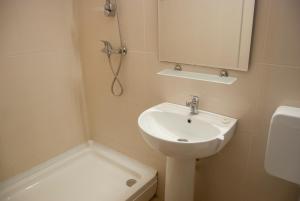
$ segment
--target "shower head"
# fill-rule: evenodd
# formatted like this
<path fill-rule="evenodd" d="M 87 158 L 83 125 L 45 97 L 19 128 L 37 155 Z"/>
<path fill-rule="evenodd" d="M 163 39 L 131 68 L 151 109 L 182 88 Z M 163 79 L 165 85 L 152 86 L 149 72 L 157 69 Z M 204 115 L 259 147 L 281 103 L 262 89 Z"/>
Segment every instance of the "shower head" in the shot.
<path fill-rule="evenodd" d="M 105 15 L 109 17 L 114 17 L 116 15 L 117 5 L 115 1 L 116 0 L 106 0 L 104 7 L 104 15 Z"/>

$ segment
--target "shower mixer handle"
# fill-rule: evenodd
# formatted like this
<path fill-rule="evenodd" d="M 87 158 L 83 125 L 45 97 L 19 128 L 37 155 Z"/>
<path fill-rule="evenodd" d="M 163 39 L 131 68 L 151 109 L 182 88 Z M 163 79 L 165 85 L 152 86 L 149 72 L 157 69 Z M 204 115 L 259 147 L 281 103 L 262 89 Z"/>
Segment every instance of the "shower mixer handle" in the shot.
<path fill-rule="evenodd" d="M 103 52 L 107 54 L 109 56 L 113 53 L 113 49 L 111 43 L 110 42 L 105 40 L 101 40 L 102 43 L 103 41 L 104 47 L 102 50 L 102 52 Z"/>

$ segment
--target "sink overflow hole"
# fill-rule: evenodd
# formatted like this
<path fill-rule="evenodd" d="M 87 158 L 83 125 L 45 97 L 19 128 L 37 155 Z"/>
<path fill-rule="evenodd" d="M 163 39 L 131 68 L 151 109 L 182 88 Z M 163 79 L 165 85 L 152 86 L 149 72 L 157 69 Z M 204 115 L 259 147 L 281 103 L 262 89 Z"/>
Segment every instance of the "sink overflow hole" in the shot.
<path fill-rule="evenodd" d="M 137 181 L 134 179 L 128 179 L 126 182 L 126 184 L 128 187 L 132 187 Z"/>
<path fill-rule="evenodd" d="M 177 141 L 182 142 L 188 142 L 188 140 L 183 138 L 179 138 L 178 140 L 177 138 Z"/>
<path fill-rule="evenodd" d="M 189 118 L 188 120 L 187 118 L 187 122 L 190 123 L 193 121 Z"/>

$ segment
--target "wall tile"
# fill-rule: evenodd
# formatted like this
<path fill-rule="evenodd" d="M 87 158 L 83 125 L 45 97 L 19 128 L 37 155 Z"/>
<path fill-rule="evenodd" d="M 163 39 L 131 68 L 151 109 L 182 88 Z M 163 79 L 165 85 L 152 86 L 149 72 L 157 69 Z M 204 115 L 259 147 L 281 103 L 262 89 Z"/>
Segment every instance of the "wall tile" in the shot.
<path fill-rule="evenodd" d="M 266 44 L 265 55 L 264 62 L 271 64 L 290 65 L 296 66 L 300 66 L 300 60 L 299 56 L 300 48 L 299 38 L 300 32 L 300 22 L 299 24 L 300 14 L 299 10 L 300 8 L 300 2 L 297 0 L 288 0 L 284 1 L 278 0 L 272 0 L 270 7 L 271 11 L 269 19 L 268 28 L 268 32 Z"/>
<path fill-rule="evenodd" d="M 145 49 L 145 21 L 144 1 L 142 0 L 128 0 L 124 1 L 118 1 L 119 5 L 119 10 L 120 14 L 119 21 L 120 19 L 121 32 L 123 39 L 128 47 L 129 51 L 144 51 Z"/>
<path fill-rule="evenodd" d="M 59 49 L 70 49 L 73 47 L 72 42 L 72 22 L 66 15 L 69 11 L 66 5 L 68 2 L 71 6 L 71 0 L 63 2 L 55 0 L 56 1 L 41 1 L 32 0 L 25 2 L 27 3 L 18 1 L 15 6 L 14 12 L 11 14 L 10 18 L 15 19 L 16 28 L 12 31 L 18 34 L 11 42 L 11 47 L 16 48 L 11 50 L 10 54 L 17 54 L 26 52 L 41 51 L 51 51 Z"/>
<path fill-rule="evenodd" d="M 16 16 L 18 15 L 17 8 L 17 4 L 18 4 L 17 0 L 2 0 L 4 1 L 0 1 L 0 25 L 1 29 L 0 36 L 0 42 L 1 46 L 0 47 L 0 54 L 1 56 L 6 55 L 10 53 L 15 52 L 18 47 L 17 45 L 18 29 L 18 20 L 16 17 L 12 17 L 12 16 Z"/>
<path fill-rule="evenodd" d="M 251 48 L 250 63 L 253 64 L 256 62 L 262 62 L 264 57 L 265 45 L 267 37 L 267 31 L 269 21 L 270 11 L 270 4 L 271 0 L 258 0 L 260 1 L 255 1 L 255 11 L 252 36 L 252 43 Z"/>
<path fill-rule="evenodd" d="M 144 0 L 145 20 L 145 50 L 151 52 L 157 52 L 158 50 L 158 1 L 156 0 Z"/>
<path fill-rule="evenodd" d="M 73 7 L 72 0 L 60 1 L 38 0 L 20 1 L 16 0 L 0 2 L 0 23 L 4 28 L 4 32 L 0 31 L 0 42 L 5 44 L 0 47 L 0 171 L 0 180 L 6 179 L 30 168 L 82 142 L 86 139 L 85 131 L 84 106 L 81 69 L 79 56 L 74 44 L 74 37 Z"/>

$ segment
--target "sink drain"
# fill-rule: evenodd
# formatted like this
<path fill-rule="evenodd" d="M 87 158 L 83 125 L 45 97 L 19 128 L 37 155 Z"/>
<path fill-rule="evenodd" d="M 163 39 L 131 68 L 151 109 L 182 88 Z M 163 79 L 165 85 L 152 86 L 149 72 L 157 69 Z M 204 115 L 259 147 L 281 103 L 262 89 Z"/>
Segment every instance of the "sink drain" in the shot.
<path fill-rule="evenodd" d="M 128 187 L 132 187 L 137 181 L 134 179 L 128 179 L 126 182 L 126 184 Z"/>
<path fill-rule="evenodd" d="M 177 138 L 177 141 L 182 142 L 188 142 L 188 140 L 183 138 L 179 138 L 178 140 Z"/>

